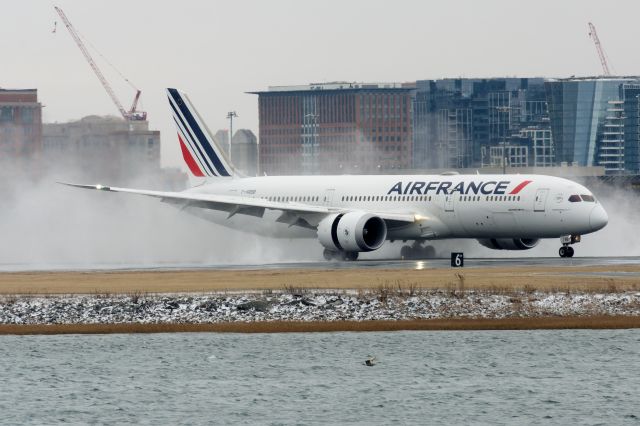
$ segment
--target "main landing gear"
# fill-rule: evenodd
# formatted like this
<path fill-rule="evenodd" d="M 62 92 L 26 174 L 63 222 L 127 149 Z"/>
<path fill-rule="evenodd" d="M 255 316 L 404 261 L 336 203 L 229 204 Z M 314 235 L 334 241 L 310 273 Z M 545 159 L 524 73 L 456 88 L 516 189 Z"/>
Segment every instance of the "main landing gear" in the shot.
<path fill-rule="evenodd" d="M 565 236 L 561 237 L 561 241 L 562 245 L 559 250 L 559 256 L 563 258 L 567 257 L 570 258 L 574 256 L 574 249 L 570 245 L 578 243 L 582 240 L 580 235 L 571 235 L 569 236 Z"/>
<path fill-rule="evenodd" d="M 574 253 L 574 251 L 573 247 L 569 246 L 561 246 L 559 250 L 559 256 L 562 257 L 573 257 Z"/>
<path fill-rule="evenodd" d="M 421 259 L 434 258 L 436 254 L 434 247 L 429 245 L 423 247 L 420 242 L 416 241 L 411 246 L 407 245 L 403 246 L 400 253 L 402 259 L 409 260 Z"/>
<path fill-rule="evenodd" d="M 327 249 L 324 249 L 323 254 L 324 259 L 328 261 L 334 260 L 351 261 L 356 261 L 358 258 L 359 252 L 352 252 L 340 251 L 338 252 Z"/>

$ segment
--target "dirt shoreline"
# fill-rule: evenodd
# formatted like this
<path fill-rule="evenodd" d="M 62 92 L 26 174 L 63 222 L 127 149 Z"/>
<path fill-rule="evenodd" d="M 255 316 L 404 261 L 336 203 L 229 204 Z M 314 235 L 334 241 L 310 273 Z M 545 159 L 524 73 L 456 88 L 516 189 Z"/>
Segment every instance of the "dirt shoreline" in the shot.
<path fill-rule="evenodd" d="M 486 319 L 463 318 L 453 319 L 420 320 L 398 321 L 360 321 L 310 322 L 287 321 L 242 323 L 236 322 L 205 324 L 70 324 L 0 325 L 0 335 L 43 335 L 66 334 L 115 334 L 148 333 L 204 332 L 227 333 L 277 333 L 300 332 L 357 332 L 413 330 L 434 331 L 511 330 L 548 330 L 571 329 L 619 329 L 640 328 L 640 316 L 607 316 L 577 317 L 553 317 Z"/>

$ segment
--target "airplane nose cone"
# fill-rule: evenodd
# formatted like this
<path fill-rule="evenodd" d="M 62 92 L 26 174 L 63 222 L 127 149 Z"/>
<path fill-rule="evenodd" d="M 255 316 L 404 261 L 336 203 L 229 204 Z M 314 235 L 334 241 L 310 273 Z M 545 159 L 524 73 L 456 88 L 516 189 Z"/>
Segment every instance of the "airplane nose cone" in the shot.
<path fill-rule="evenodd" d="M 592 209 L 590 216 L 590 226 L 593 231 L 597 231 L 603 228 L 607 225 L 608 221 L 608 216 L 606 212 L 602 206 L 598 205 Z"/>

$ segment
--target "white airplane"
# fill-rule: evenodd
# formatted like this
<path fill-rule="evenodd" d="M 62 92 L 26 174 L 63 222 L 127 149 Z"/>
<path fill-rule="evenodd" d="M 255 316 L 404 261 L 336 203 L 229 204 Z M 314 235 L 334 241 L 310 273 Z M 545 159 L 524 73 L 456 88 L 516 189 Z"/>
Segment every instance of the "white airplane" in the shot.
<path fill-rule="evenodd" d="M 178 139 L 185 162 L 193 175 L 207 179 L 204 184 L 179 192 L 167 192 L 92 185 L 67 184 L 75 187 L 150 196 L 227 227 L 271 237 L 294 238 L 316 238 L 323 247 L 325 259 L 357 260 L 359 253 L 377 250 L 388 240 L 414 241 L 413 245 L 404 246 L 400 253 L 405 258 L 431 257 L 435 253 L 432 246 L 421 246 L 429 240 L 458 238 L 477 239 L 483 246 L 498 250 L 526 250 L 535 247 L 541 238 L 561 238 L 560 257 L 571 257 L 575 254 L 572 245 L 580 241 L 582 235 L 598 231 L 607 225 L 608 217 L 603 207 L 586 187 L 563 178 L 540 175 L 401 175 L 281 176 L 242 177 L 216 144 L 204 122 L 186 95 L 175 89 L 167 89 L 168 97 L 178 132 Z"/>

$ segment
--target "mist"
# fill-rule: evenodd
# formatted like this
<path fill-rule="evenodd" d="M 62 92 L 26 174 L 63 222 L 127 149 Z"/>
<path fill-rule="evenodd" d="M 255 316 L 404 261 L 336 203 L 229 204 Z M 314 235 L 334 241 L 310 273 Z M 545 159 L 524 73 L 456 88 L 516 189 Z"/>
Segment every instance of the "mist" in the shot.
<path fill-rule="evenodd" d="M 20 172 L 3 167 L 4 180 L 0 191 L 4 200 L 0 212 L 0 269 L 9 270 L 53 269 L 77 269 L 170 266 L 199 266 L 285 262 L 321 260 L 322 248 L 316 240 L 276 240 L 229 229 L 203 220 L 153 198 L 133 195 L 86 190 L 60 185 L 57 181 L 112 184 L 97 179 L 77 178 L 81 174 L 86 176 L 89 172 L 81 173 L 77 170 L 49 170 L 36 181 Z M 149 188 L 149 177 L 141 175 L 127 183 L 132 187 Z"/>
<path fill-rule="evenodd" d="M 0 270 L 85 269 L 153 267 L 210 266 L 322 261 L 322 247 L 316 239 L 271 239 L 223 227 L 191 215 L 156 199 L 134 195 L 85 190 L 61 185 L 56 181 L 113 184 L 95 179 L 86 179 L 91 170 L 77 166 L 77 162 L 70 162 L 76 166 L 50 167 L 37 178 L 17 167 L 3 165 L 0 188 L 2 207 L 0 211 Z M 634 239 L 634 232 L 640 228 L 640 198 L 631 191 L 604 186 L 590 187 L 609 214 L 609 224 L 601 231 L 583 236 L 583 241 L 575 246 L 577 256 L 640 256 L 640 244 Z M 451 251 L 463 251 L 467 257 L 556 257 L 560 244 L 558 239 L 544 240 L 534 249 L 525 251 L 497 251 L 484 248 L 474 240 L 449 240 L 428 242 L 435 247 L 438 257 L 448 257 Z M 361 254 L 361 259 L 385 259 L 398 258 L 403 242 L 387 242 L 379 251 Z M 133 187 L 153 189 L 153 178 L 142 173 L 126 183 Z"/>

